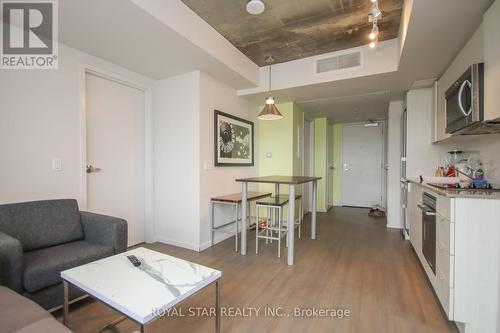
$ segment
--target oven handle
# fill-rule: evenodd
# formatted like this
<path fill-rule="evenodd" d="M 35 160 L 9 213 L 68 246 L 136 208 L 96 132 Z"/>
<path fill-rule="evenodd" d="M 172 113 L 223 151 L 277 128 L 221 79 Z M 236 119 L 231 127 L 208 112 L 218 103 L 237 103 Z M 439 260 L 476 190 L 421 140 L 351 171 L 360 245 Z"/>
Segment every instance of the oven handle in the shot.
<path fill-rule="evenodd" d="M 417 207 L 422 210 L 423 213 L 427 216 L 436 216 L 436 212 L 434 212 L 430 210 L 422 205 L 418 204 Z"/>
<path fill-rule="evenodd" d="M 458 105 L 460 110 L 463 114 L 465 117 L 469 117 L 471 115 L 472 111 L 472 102 L 470 107 L 467 112 L 465 110 L 462 103 L 462 97 L 464 89 L 467 84 L 468 88 L 472 90 L 472 85 L 470 81 L 469 80 L 465 80 L 462 84 L 459 90 L 457 98 L 458 100 Z"/>

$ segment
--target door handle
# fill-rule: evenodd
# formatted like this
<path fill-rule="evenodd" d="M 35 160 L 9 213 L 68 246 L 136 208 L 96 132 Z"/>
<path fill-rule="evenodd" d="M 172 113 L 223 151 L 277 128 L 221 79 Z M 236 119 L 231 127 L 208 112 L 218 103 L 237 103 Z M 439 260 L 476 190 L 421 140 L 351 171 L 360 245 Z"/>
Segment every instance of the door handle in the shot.
<path fill-rule="evenodd" d="M 466 112 L 462 103 L 462 97 L 465 86 L 466 86 L 470 89 L 472 89 L 472 85 L 470 81 L 469 80 L 465 80 L 462 84 L 459 90 L 458 97 L 458 105 L 460 110 L 463 114 L 465 117 L 469 117 L 471 115 L 472 111 L 472 102 L 471 105 L 467 111 Z"/>
<path fill-rule="evenodd" d="M 350 167 L 349 169 L 347 163 L 344 163 L 343 166 L 343 168 L 345 172 L 350 171 Z"/>
<path fill-rule="evenodd" d="M 89 164 L 89 165 L 86 166 L 86 170 L 87 174 L 98 172 L 102 170 L 103 169 L 97 168 L 95 167 Z"/>

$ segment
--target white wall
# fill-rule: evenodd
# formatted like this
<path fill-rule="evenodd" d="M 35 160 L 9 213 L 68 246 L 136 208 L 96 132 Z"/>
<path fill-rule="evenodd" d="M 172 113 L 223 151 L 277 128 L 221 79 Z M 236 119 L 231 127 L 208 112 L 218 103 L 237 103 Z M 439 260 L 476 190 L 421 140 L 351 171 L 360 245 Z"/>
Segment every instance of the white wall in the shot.
<path fill-rule="evenodd" d="M 257 107 L 246 100 L 237 96 L 236 91 L 206 74 L 201 73 L 200 80 L 200 128 L 199 145 L 200 158 L 199 162 L 200 170 L 200 197 L 199 201 L 200 213 L 200 248 L 204 249 L 210 245 L 210 199 L 215 196 L 235 193 L 241 191 L 241 184 L 234 182 L 236 178 L 256 176 L 258 173 L 257 162 L 258 152 L 257 142 L 258 134 Z M 222 111 L 254 122 L 254 145 L 255 167 L 214 167 L 214 110 Z M 234 213 L 230 207 L 218 206 L 215 211 L 217 224 L 221 225 L 233 219 Z M 232 236 L 224 233 L 216 232 L 215 236 L 216 242 Z"/>
<path fill-rule="evenodd" d="M 200 72 L 190 73 L 155 82 L 153 89 L 153 116 L 154 168 L 153 172 L 154 208 L 154 220 L 155 240 L 196 250 L 199 243 L 198 225 L 199 221 L 199 183 L 200 179 L 199 170 L 200 126 L 199 111 L 200 99 L 199 88 Z"/>
<path fill-rule="evenodd" d="M 154 154 L 154 215 L 156 240 L 170 244 L 196 250 L 204 249 L 210 245 L 210 199 L 215 196 L 235 193 L 241 190 L 240 184 L 235 182 L 235 178 L 255 176 L 258 172 L 256 167 L 214 167 L 214 109 L 256 122 L 257 107 L 236 95 L 236 91 L 206 74 L 199 72 L 194 72 L 155 82 L 153 92 Z M 233 219 L 233 211 L 228 207 L 217 207 L 216 212 L 217 224 L 223 224 Z M 216 233 L 216 242 L 232 236 L 223 233 Z M 255 137 L 259 131 L 256 125 Z"/>
<path fill-rule="evenodd" d="M 82 171 L 85 163 L 82 151 L 81 138 L 81 108 L 84 101 L 82 91 L 82 76 L 84 65 L 89 65 L 127 80 L 149 85 L 151 81 L 147 78 L 105 61 L 62 45 L 59 46 L 59 70 L 0 70 L 0 203 L 16 202 L 58 198 L 74 198 L 79 200 L 80 205 L 83 209 Z M 51 158 L 62 158 L 63 169 L 60 173 L 51 171 Z"/>
<path fill-rule="evenodd" d="M 400 187 L 401 171 L 400 165 L 401 151 L 401 118 L 403 110 L 403 101 L 391 101 L 389 107 L 388 116 L 387 161 L 388 165 L 387 180 L 387 227 L 392 228 L 402 228 L 401 213 Z"/>

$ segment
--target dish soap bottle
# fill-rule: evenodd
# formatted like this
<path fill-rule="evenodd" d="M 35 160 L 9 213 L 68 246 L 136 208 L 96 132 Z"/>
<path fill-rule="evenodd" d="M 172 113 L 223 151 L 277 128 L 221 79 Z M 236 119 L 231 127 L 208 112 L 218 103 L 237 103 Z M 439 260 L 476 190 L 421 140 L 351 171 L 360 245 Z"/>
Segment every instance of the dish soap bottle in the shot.
<path fill-rule="evenodd" d="M 483 165 L 480 161 L 480 163 L 478 163 L 478 167 L 474 173 L 474 179 L 481 180 L 485 179 L 484 178 L 484 174 Z"/>

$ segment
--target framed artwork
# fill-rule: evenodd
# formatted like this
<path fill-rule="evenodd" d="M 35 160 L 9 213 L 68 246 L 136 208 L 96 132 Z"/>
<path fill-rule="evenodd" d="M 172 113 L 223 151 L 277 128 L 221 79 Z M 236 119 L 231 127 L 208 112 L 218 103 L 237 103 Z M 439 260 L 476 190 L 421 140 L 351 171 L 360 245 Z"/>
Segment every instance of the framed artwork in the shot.
<path fill-rule="evenodd" d="M 214 112 L 214 139 L 215 153 L 214 158 L 215 166 L 254 166 L 254 123 L 250 121 L 216 110 Z"/>

